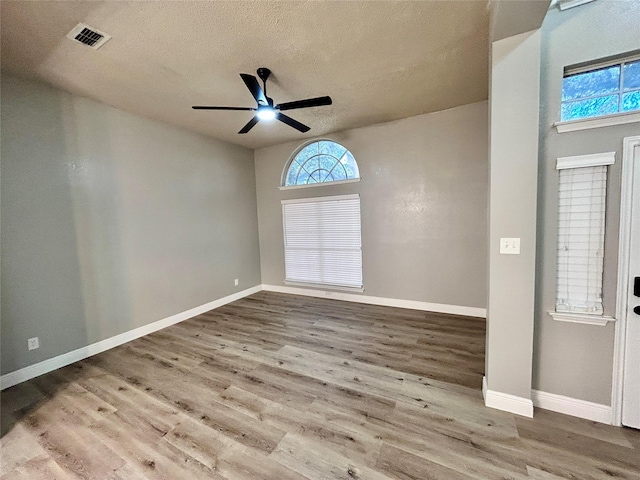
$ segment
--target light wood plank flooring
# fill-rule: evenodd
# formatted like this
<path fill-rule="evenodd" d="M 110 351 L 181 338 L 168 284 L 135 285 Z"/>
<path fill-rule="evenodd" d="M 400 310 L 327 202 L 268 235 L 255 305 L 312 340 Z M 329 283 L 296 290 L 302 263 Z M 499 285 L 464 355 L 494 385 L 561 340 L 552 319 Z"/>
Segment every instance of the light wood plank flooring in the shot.
<path fill-rule="evenodd" d="M 526 419 L 484 407 L 480 390 L 484 359 L 485 325 L 483 320 L 263 292 L 2 392 L 2 428 L 0 477 L 4 479 L 216 479 L 220 480 L 419 479 L 640 479 L 640 431 L 611 427 L 536 409 L 535 419 Z"/>

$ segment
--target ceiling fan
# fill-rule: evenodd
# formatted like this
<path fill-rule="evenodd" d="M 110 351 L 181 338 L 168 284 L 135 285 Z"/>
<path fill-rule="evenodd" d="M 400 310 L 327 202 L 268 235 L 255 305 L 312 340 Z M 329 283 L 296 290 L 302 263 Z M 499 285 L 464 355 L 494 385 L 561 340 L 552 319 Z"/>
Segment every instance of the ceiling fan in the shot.
<path fill-rule="evenodd" d="M 247 87 L 257 102 L 257 107 L 198 106 L 191 107 L 196 110 L 227 110 L 256 111 L 255 116 L 237 133 L 244 134 L 248 132 L 261 120 L 269 120 L 276 119 L 290 126 L 303 133 L 309 131 L 309 127 L 280 112 L 282 111 L 328 105 L 332 105 L 332 99 L 328 96 L 319 97 L 283 103 L 274 106 L 273 99 L 267 96 L 266 82 L 272 72 L 267 68 L 262 67 L 257 70 L 258 77 L 263 81 L 263 87 L 261 88 L 256 77 L 248 74 L 240 74 Z"/>

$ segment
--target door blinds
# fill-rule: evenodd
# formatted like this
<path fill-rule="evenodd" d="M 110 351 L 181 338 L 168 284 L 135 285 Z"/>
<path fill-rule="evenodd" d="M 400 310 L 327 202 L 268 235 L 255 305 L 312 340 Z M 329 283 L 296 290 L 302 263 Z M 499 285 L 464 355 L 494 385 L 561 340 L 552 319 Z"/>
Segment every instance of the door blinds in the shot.
<path fill-rule="evenodd" d="M 362 260 L 361 243 L 360 200 L 359 195 L 346 195 L 344 196 L 326 197 L 282 201 L 285 252 L 286 281 L 291 282 L 357 288 L 362 288 Z"/>

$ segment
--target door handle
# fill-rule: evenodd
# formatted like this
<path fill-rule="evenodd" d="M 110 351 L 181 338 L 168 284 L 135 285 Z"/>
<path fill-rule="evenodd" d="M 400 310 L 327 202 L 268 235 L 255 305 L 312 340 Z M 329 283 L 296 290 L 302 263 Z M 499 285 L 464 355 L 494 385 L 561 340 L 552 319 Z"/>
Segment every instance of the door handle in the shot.
<path fill-rule="evenodd" d="M 633 296 L 640 297 L 640 277 L 635 277 L 634 280 Z"/>
<path fill-rule="evenodd" d="M 633 310 L 635 314 L 640 315 L 640 306 L 635 306 Z"/>

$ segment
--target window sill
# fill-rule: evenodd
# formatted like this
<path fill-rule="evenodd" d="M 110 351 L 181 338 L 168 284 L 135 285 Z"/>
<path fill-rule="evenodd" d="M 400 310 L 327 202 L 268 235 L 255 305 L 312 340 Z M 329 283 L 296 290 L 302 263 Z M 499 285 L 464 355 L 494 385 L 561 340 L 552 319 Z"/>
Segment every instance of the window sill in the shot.
<path fill-rule="evenodd" d="M 285 285 L 313 288 L 325 290 L 334 290 L 352 292 L 360 293 L 364 292 L 364 288 L 340 286 L 325 284 L 306 283 L 302 282 L 286 281 L 285 279 Z"/>
<path fill-rule="evenodd" d="M 598 117 L 574 120 L 557 122 L 553 124 L 558 133 L 562 133 L 590 129 L 611 126 L 640 122 L 640 112 L 635 111 L 633 112 L 620 113 Z"/>
<path fill-rule="evenodd" d="M 352 179 L 337 181 L 320 183 L 316 183 L 300 185 L 282 186 L 278 186 L 279 190 L 287 190 L 304 188 L 308 188 L 321 186 L 338 185 L 343 184 L 360 182 L 361 178 Z"/>
<path fill-rule="evenodd" d="M 605 326 L 609 322 L 614 322 L 617 320 L 612 317 L 601 315 L 595 315 L 550 311 L 549 314 L 554 320 L 559 321 L 592 325 Z"/>

